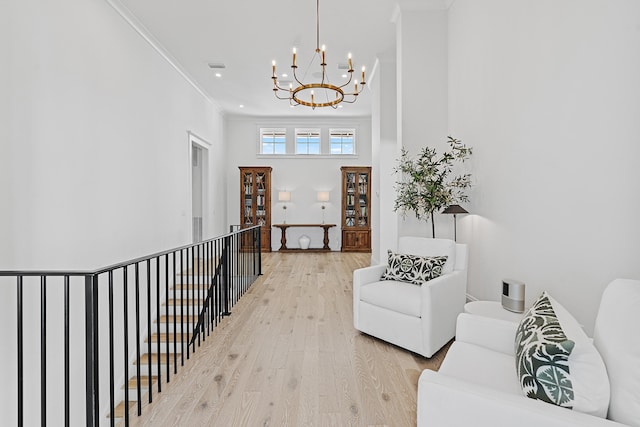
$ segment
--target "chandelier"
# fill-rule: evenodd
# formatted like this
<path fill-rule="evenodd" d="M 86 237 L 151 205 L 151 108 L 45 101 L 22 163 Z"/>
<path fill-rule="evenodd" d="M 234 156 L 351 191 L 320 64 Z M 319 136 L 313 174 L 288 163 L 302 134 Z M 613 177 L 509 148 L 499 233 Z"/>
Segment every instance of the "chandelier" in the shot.
<path fill-rule="evenodd" d="M 293 78 L 297 86 L 294 87 L 294 83 L 290 83 L 288 87 L 283 87 L 279 84 L 276 72 L 276 62 L 272 60 L 272 71 L 273 89 L 275 96 L 279 99 L 288 100 L 291 106 L 303 105 L 314 109 L 318 107 L 331 107 L 335 109 L 341 102 L 354 103 L 365 84 L 365 66 L 362 67 L 362 77 L 360 82 L 355 80 L 353 86 L 349 86 L 352 80 L 354 71 L 352 61 L 351 54 L 348 55 L 348 81 L 341 85 L 335 85 L 330 82 L 326 72 L 326 53 L 325 46 L 320 47 L 319 40 L 319 0 L 316 0 L 316 46 L 315 53 L 310 63 L 309 69 L 313 63 L 320 61 L 321 73 L 313 73 L 320 76 L 320 81 L 305 83 L 306 71 L 301 80 L 297 74 L 297 54 L 295 46 L 293 50 L 293 57 L 291 66 Z M 352 87 L 353 91 L 349 92 L 348 87 Z"/>

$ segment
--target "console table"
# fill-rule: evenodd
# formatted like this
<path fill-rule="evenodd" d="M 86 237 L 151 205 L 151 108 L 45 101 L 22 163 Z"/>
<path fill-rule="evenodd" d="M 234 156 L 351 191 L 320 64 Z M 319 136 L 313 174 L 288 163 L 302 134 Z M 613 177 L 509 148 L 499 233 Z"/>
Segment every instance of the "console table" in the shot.
<path fill-rule="evenodd" d="M 328 232 L 329 228 L 337 226 L 334 224 L 275 224 L 272 226 L 281 229 L 281 246 L 278 251 L 300 251 L 304 249 L 298 248 L 287 248 L 287 243 L 286 232 L 287 228 L 294 227 L 318 227 L 323 228 L 324 232 L 324 237 L 323 242 L 324 246 L 321 248 L 310 248 L 306 250 L 311 252 L 318 251 L 330 251 L 329 244 L 329 239 Z"/>

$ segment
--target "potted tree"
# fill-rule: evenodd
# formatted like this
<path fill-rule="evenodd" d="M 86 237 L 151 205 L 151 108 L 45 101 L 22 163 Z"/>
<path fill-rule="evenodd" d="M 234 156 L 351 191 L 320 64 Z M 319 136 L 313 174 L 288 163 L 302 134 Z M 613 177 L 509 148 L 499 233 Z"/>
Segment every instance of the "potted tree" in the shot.
<path fill-rule="evenodd" d="M 435 237 L 434 213 L 439 212 L 450 205 L 469 201 L 465 191 L 471 186 L 470 174 L 451 176 L 455 162 L 463 163 L 472 155 L 472 148 L 465 145 L 461 141 L 449 136 L 448 141 L 451 149 L 438 156 L 436 149 L 429 147 L 424 147 L 416 158 L 410 157 L 408 151 L 403 147 L 398 161 L 398 165 L 394 170 L 394 174 L 399 174 L 400 178 L 396 183 L 397 196 L 395 202 L 394 211 L 401 211 L 404 216 L 408 212 L 413 212 L 419 220 L 431 221 L 432 237 Z"/>

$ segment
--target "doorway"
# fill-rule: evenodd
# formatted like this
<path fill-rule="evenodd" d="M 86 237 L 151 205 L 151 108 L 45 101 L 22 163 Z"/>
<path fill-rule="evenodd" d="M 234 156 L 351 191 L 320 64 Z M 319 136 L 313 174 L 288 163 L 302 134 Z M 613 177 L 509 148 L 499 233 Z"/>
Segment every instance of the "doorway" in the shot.
<path fill-rule="evenodd" d="M 203 148 L 192 141 L 191 147 L 192 169 L 192 234 L 194 243 L 201 242 L 203 237 L 203 205 L 204 193 L 203 189 L 204 185 Z"/>
<path fill-rule="evenodd" d="M 208 219 L 210 219 L 208 198 L 209 190 L 209 150 L 211 144 L 188 130 L 189 140 L 189 150 L 191 169 L 191 176 L 192 226 L 192 237 L 193 243 L 201 242 L 206 236 L 208 228 Z"/>

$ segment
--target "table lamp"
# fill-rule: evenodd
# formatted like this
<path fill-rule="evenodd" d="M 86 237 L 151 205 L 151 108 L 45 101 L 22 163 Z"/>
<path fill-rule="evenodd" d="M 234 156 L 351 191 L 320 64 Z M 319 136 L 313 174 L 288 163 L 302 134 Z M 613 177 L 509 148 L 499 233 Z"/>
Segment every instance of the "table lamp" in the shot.
<path fill-rule="evenodd" d="M 322 224 L 326 223 L 325 222 L 325 218 L 324 214 L 325 210 L 325 205 L 324 203 L 328 202 L 330 198 L 330 192 L 326 191 L 320 191 L 318 192 L 317 193 L 317 201 L 322 202 L 322 207 L 321 205 L 322 213 Z"/>
<path fill-rule="evenodd" d="M 291 192 L 287 191 L 280 191 L 278 194 L 278 198 L 279 202 L 284 202 L 283 205 L 283 214 L 284 216 L 283 223 L 286 224 L 286 211 L 287 207 L 285 203 L 291 201 Z"/>

